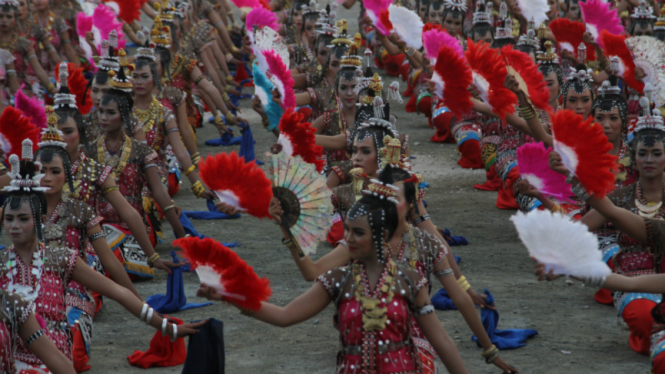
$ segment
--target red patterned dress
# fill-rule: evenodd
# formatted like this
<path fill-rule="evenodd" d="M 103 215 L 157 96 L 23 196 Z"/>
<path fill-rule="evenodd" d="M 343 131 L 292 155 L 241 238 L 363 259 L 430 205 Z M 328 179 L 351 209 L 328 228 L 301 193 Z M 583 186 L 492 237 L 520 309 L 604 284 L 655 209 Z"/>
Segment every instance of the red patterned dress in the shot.
<path fill-rule="evenodd" d="M 170 79 L 166 72 L 163 73 L 162 84 L 175 87 L 181 90 L 186 94 L 185 101 L 188 121 L 193 129 L 201 126 L 202 116 L 195 103 L 193 93 L 193 89 L 197 86 L 191 79 L 192 70 L 197 66 L 197 61 L 184 56 L 180 54 L 176 54 L 170 67 Z M 166 97 L 163 96 L 159 99 L 163 106 L 173 111 L 175 109 L 171 101 Z"/>

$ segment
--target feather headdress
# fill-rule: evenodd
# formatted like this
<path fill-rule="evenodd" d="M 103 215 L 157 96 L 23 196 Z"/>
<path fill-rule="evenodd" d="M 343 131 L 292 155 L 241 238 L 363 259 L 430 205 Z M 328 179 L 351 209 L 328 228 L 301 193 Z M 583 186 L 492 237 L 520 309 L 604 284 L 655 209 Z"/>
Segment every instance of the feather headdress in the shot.
<path fill-rule="evenodd" d="M 601 32 L 606 29 L 610 34 L 617 35 L 621 35 L 625 32 L 621 20 L 615 9 L 610 9 L 610 4 L 601 0 L 587 0 L 589 1 L 579 3 L 583 19 L 586 25 L 588 31 L 593 37 L 600 47 L 604 49 L 600 36 Z"/>
<path fill-rule="evenodd" d="M 528 98 L 537 108 L 545 110 L 551 110 L 549 103 L 549 91 L 543 79 L 542 74 L 531 60 L 529 56 L 521 51 L 515 50 L 510 46 L 506 46 L 501 49 L 501 55 L 506 65 L 507 73 L 513 75 Z"/>
<path fill-rule="evenodd" d="M 517 103 L 517 97 L 513 92 L 506 88 L 504 84 L 507 72 L 504 62 L 496 49 L 492 49 L 485 43 L 475 43 L 469 39 L 467 43 L 468 48 L 465 54 L 466 59 L 473 74 L 473 81 L 477 89 L 480 91 L 481 97 L 501 119 L 505 119 L 505 115 L 514 111 L 514 108 Z"/>
<path fill-rule="evenodd" d="M 588 230 L 587 226 L 579 222 L 570 220 L 565 214 L 554 214 L 548 211 L 535 210 L 526 214 L 519 212 L 511 218 L 523 243 L 527 248 L 529 255 L 544 265 L 546 273 L 552 270 L 554 274 L 570 275 L 580 277 L 601 277 L 609 275 L 611 271 L 607 265 L 602 259 L 602 252 L 598 250 L 598 238 Z"/>
<path fill-rule="evenodd" d="M 296 106 L 296 101 L 295 94 L 293 90 L 294 82 L 291 76 L 291 73 L 276 52 L 271 50 L 263 51 L 263 55 L 265 59 L 272 77 L 272 81 L 280 94 L 284 108 L 292 108 Z"/>
<path fill-rule="evenodd" d="M 586 59 L 589 61 L 595 61 L 596 59 L 595 50 L 593 46 L 584 42 L 584 34 L 586 31 L 586 26 L 583 22 L 571 21 L 565 18 L 558 18 L 550 23 L 549 27 L 562 50 L 568 50 L 578 56 L 579 48 L 581 44 L 584 44 L 586 48 Z"/>
<path fill-rule="evenodd" d="M 540 192 L 560 200 L 570 200 L 572 194 L 570 185 L 565 182 L 565 176 L 552 170 L 549 166 L 549 155 L 552 151 L 551 147 L 546 150 L 542 142 L 536 143 L 526 143 L 517 149 L 517 160 L 521 177 L 526 180 Z"/>
<path fill-rule="evenodd" d="M 40 139 L 40 128 L 32 124 L 29 119 L 25 116 L 16 108 L 8 106 L 4 109 L 0 118 L 0 147 L 4 152 L 5 159 L 8 159 L 12 155 L 22 156 L 22 143 L 25 139 L 32 141 L 32 144 L 37 144 Z"/>
<path fill-rule="evenodd" d="M 608 153 L 613 147 L 604 133 L 602 126 L 592 123 L 593 117 L 586 119 L 570 110 L 559 110 L 552 118 L 553 147 L 560 155 L 563 163 L 570 172 L 579 180 L 589 193 L 599 198 L 603 197 L 614 189 L 615 176 L 612 171 L 615 166 L 617 157 Z"/>
<path fill-rule="evenodd" d="M 315 129 L 310 122 L 305 122 L 302 115 L 290 107 L 282 117 L 279 124 L 280 134 L 277 142 L 282 146 L 282 152 L 291 157 L 301 156 L 304 161 L 308 163 L 313 164 L 318 172 L 323 171 L 324 161 L 320 157 L 322 151 L 322 147 L 315 144 Z"/>
<path fill-rule="evenodd" d="M 617 74 L 622 77 L 626 84 L 639 93 L 643 93 L 644 89 L 644 83 L 639 81 L 635 77 L 635 70 L 636 66 L 632 54 L 627 45 L 625 36 L 621 35 L 612 35 L 606 30 L 602 30 L 600 38 L 605 48 L 605 53 L 607 57 L 614 57 L 618 58 Z"/>
<path fill-rule="evenodd" d="M 253 34 L 253 27 L 255 26 L 259 28 L 264 27 L 268 27 L 278 32 L 280 26 L 279 21 L 276 15 L 272 12 L 266 9 L 262 8 L 256 8 L 247 14 L 245 22 L 247 31 L 249 35 Z"/>
<path fill-rule="evenodd" d="M 423 32 L 423 45 L 428 58 L 430 59 L 432 65 L 436 64 L 439 53 L 439 50 L 445 47 L 450 49 L 456 56 L 463 57 L 463 50 L 458 40 L 450 35 L 445 31 L 433 29 L 425 32 Z"/>
<path fill-rule="evenodd" d="M 219 198 L 223 202 L 258 218 L 270 218 L 268 210 L 270 201 L 273 196 L 271 182 L 257 164 L 253 162 L 246 163 L 244 158 L 238 156 L 234 151 L 229 154 L 222 153 L 207 157 L 199 163 L 200 178 Z"/>
<path fill-rule="evenodd" d="M 543 23 L 549 19 L 547 14 L 550 8 L 549 7 L 547 0 L 517 0 L 520 9 L 525 19 L 529 22 L 533 22 L 536 28 L 540 26 Z"/>
<path fill-rule="evenodd" d="M 284 113 L 284 111 L 279 104 L 273 101 L 272 91 L 275 87 L 265 75 L 258 67 L 258 62 L 255 60 L 253 64 L 253 71 L 255 90 L 255 94 L 259 99 L 268 118 L 268 125 L 267 130 L 272 131 L 279 126 L 280 119 Z"/>
<path fill-rule="evenodd" d="M 77 67 L 72 63 L 67 63 L 68 72 L 68 76 L 66 84 L 72 94 L 76 96 L 76 104 L 79 110 L 82 115 L 89 113 L 92 108 L 92 103 L 90 95 L 86 95 L 87 86 L 88 82 L 83 75 L 83 67 Z M 59 77 L 60 64 L 55 67 L 55 75 Z"/>
<path fill-rule="evenodd" d="M 22 88 L 15 94 L 15 108 L 21 111 L 23 115 L 30 119 L 30 122 L 35 126 L 39 128 L 45 128 L 47 125 L 47 120 L 44 108 L 44 103 L 36 97 L 28 97 L 23 93 Z"/>
<path fill-rule="evenodd" d="M 367 16 L 371 19 L 377 31 L 383 35 L 387 35 L 392 31 L 393 27 L 389 18 L 389 7 L 393 0 L 365 0 L 363 4 L 365 8 Z"/>
<path fill-rule="evenodd" d="M 122 20 L 127 23 L 131 23 L 134 21 L 139 21 L 142 7 L 148 0 L 109 0 L 103 2 L 112 9 L 117 15 Z"/>
<path fill-rule="evenodd" d="M 419 15 L 405 7 L 392 4 L 389 7 L 389 14 L 393 29 L 406 44 L 409 47 L 419 50 L 422 46 L 422 34 L 424 25 Z"/>
<path fill-rule="evenodd" d="M 272 296 L 268 278 L 259 278 L 252 268 L 233 251 L 220 243 L 211 238 L 188 237 L 175 240 L 173 244 L 183 249 L 183 254 L 189 261 L 192 270 L 196 271 L 201 283 L 213 288 L 221 295 L 224 301 L 230 302 L 244 309 L 256 311 L 261 309 L 261 303 L 268 300 Z"/>
<path fill-rule="evenodd" d="M 431 80 L 435 85 L 436 94 L 442 99 L 444 105 L 455 115 L 460 116 L 465 114 L 472 110 L 473 106 L 471 99 L 471 95 L 468 89 L 472 81 L 472 74 L 463 57 L 450 47 L 442 47 L 439 52 L 433 74 Z"/>

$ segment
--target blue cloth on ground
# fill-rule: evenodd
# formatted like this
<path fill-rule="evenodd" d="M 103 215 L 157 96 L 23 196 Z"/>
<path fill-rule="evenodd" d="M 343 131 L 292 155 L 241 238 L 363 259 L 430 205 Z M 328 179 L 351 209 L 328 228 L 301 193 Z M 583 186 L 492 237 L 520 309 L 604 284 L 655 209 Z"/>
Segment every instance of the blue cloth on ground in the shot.
<path fill-rule="evenodd" d="M 171 268 L 171 272 L 168 276 L 167 281 L 167 291 L 166 295 L 157 294 L 148 297 L 146 301 L 154 310 L 162 314 L 203 307 L 213 304 L 211 302 L 199 303 L 187 303 L 184 291 L 184 283 L 182 274 L 183 270 L 179 267 Z M 174 263 L 179 263 L 179 260 L 174 250 L 171 254 Z"/>
<path fill-rule="evenodd" d="M 442 235 L 448 244 L 448 245 L 453 246 L 468 245 L 468 240 L 463 236 L 455 236 L 451 235 L 451 231 L 450 230 L 446 228 L 442 234 Z"/>
<path fill-rule="evenodd" d="M 255 158 L 255 154 L 254 145 L 255 143 L 249 123 L 245 122 L 240 122 L 239 125 L 242 135 L 241 139 L 241 143 L 239 152 L 239 156 L 244 157 L 245 162 L 255 161 L 258 165 L 262 165 L 263 163 Z"/>
<path fill-rule="evenodd" d="M 533 329 L 517 329 L 497 330 L 497 326 L 499 321 L 499 315 L 498 311 L 485 308 L 481 309 L 481 317 L 482 323 L 488 335 L 492 342 L 499 350 L 514 349 L 524 346 L 528 338 L 538 335 L 537 331 Z M 494 299 L 492 294 L 485 288 L 485 294 L 487 295 L 486 302 L 491 305 L 494 305 Z M 478 341 L 475 335 L 471 337 L 474 341 L 478 342 Z"/>
<path fill-rule="evenodd" d="M 186 214 L 181 214 L 180 219 L 179 219 L 183 227 L 184 231 L 188 234 L 192 236 L 198 237 L 202 239 L 209 237 L 198 233 L 189 219 Z M 240 246 L 237 242 L 231 243 L 221 243 L 226 246 L 230 248 Z"/>
<path fill-rule="evenodd" d="M 457 308 L 447 292 L 444 288 L 442 288 L 434 294 L 431 298 L 432 305 L 439 310 L 457 310 Z"/>
<path fill-rule="evenodd" d="M 187 355 L 182 372 L 182 374 L 225 374 L 225 356 L 223 332 L 223 322 L 215 319 L 210 319 L 205 324 L 197 328 L 198 333 L 190 336 L 187 351 Z"/>
<path fill-rule="evenodd" d="M 218 211 L 213 200 L 207 200 L 208 211 L 184 211 L 181 213 L 191 219 L 203 220 L 226 219 L 233 219 L 240 218 L 242 214 L 238 213 L 230 216 L 224 213 Z M 184 225 L 181 219 L 181 223 Z M 191 221 L 189 224 L 191 225 Z"/>
<path fill-rule="evenodd" d="M 241 144 L 242 140 L 242 136 L 235 137 L 230 133 L 224 133 L 221 137 L 205 141 L 205 144 L 211 146 L 226 146 L 237 145 Z"/>

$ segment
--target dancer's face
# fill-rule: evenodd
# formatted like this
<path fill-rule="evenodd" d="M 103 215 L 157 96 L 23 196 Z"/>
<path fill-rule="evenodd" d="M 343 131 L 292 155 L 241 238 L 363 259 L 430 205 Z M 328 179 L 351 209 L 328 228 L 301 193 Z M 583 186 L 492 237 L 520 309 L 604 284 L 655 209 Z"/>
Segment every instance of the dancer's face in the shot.
<path fill-rule="evenodd" d="M 154 81 L 151 70 L 149 65 L 145 65 L 139 69 L 135 69 L 132 74 L 133 80 L 133 86 L 135 93 L 135 95 L 140 96 L 151 95 L 154 87 Z"/>
<path fill-rule="evenodd" d="M 328 69 L 328 77 L 330 78 L 329 83 L 334 83 L 334 80 L 340 68 L 340 63 L 341 61 L 339 57 L 338 58 L 335 54 L 331 54 Z"/>
<path fill-rule="evenodd" d="M 481 35 L 477 33 L 477 32 L 473 34 L 473 39 L 474 43 L 484 42 L 490 45 L 493 43 L 493 37 L 491 32 L 487 31 L 484 35 Z"/>
<path fill-rule="evenodd" d="M 620 141 L 622 135 L 622 131 L 623 125 L 619 110 L 617 107 L 613 107 L 610 111 L 602 111 L 596 108 L 594 119 L 594 121 L 602 126 L 604 132 L 607 137 L 609 142 L 614 143 Z"/>
<path fill-rule="evenodd" d="M 39 185 L 45 187 L 51 187 L 46 191 L 44 192 L 46 196 L 55 195 L 61 193 L 66 180 L 63 161 L 57 154 L 49 163 L 45 163 L 40 160 L 42 163 L 41 171 L 44 175 Z"/>
<path fill-rule="evenodd" d="M 558 0 L 548 0 L 549 9 L 547 14 L 548 18 L 550 21 L 556 19 L 558 14 L 557 1 Z"/>
<path fill-rule="evenodd" d="M 372 232 L 367 215 L 363 215 L 352 221 L 348 219 L 345 221 L 344 228 L 344 237 L 347 243 L 349 250 L 351 259 L 355 260 L 376 257 L 376 251 L 374 243 L 372 239 Z"/>
<path fill-rule="evenodd" d="M 548 88 L 550 97 L 550 101 L 555 100 L 558 98 L 560 89 L 559 82 L 555 72 L 551 71 L 549 74 L 544 77 L 544 81 L 546 84 Z"/>
<path fill-rule="evenodd" d="M 36 11 L 41 11 L 49 9 L 49 0 L 33 0 L 32 2 L 33 6 Z"/>
<path fill-rule="evenodd" d="M 665 151 L 662 141 L 656 140 L 650 147 L 646 145 L 641 140 L 637 145 L 635 157 L 635 163 L 641 177 L 652 179 L 655 178 L 661 178 L 665 169 Z"/>
<path fill-rule="evenodd" d="M 15 14 L 13 9 L 9 8 L 7 11 L 0 10 L 0 31 L 4 33 L 11 32 L 15 28 L 16 24 Z"/>
<path fill-rule="evenodd" d="M 373 136 L 367 136 L 363 141 L 354 140 L 352 148 L 352 156 L 351 158 L 354 168 L 362 168 L 365 174 L 371 177 L 376 177 L 378 170 L 378 165 L 376 148 L 374 141 Z"/>
<path fill-rule="evenodd" d="M 117 101 L 111 101 L 106 104 L 101 104 L 98 111 L 98 117 L 100 128 L 103 132 L 109 132 L 116 131 L 122 127 L 122 118 Z"/>
<path fill-rule="evenodd" d="M 10 239 L 14 245 L 18 245 L 29 244 L 35 240 L 35 229 L 33 215 L 29 201 L 23 201 L 18 210 L 12 210 L 7 206 L 4 211 L 3 230 L 9 235 Z"/>
<path fill-rule="evenodd" d="M 571 2 L 567 15 L 569 20 L 574 21 L 575 21 L 579 20 L 580 16 L 580 8 L 579 4 Z"/>
<path fill-rule="evenodd" d="M 305 36 L 307 41 L 311 46 L 314 42 L 315 36 L 315 21 L 309 20 L 311 19 L 306 19 L 305 22 L 303 33 Z"/>
<path fill-rule="evenodd" d="M 463 19 L 460 17 L 453 17 L 452 13 L 448 13 L 443 21 L 443 25 L 447 31 L 451 36 L 458 36 L 461 32 L 462 25 Z M 430 10 L 430 14 L 432 13 Z"/>
<path fill-rule="evenodd" d="M 58 124 L 58 128 L 62 133 L 63 140 L 67 144 L 66 147 L 67 152 L 70 154 L 74 153 L 78 149 L 80 142 L 80 134 L 77 126 L 75 121 L 72 117 L 68 117 L 66 121 Z"/>
<path fill-rule="evenodd" d="M 428 16 L 429 23 L 431 23 L 437 25 L 444 25 L 444 20 L 443 16 L 444 8 L 442 5 L 439 9 L 434 9 L 434 8 L 430 6 Z"/>
<path fill-rule="evenodd" d="M 326 43 L 320 42 L 319 42 L 316 50 L 316 54 L 318 62 L 321 66 L 324 66 L 330 50 L 331 49 L 326 46 Z"/>
<path fill-rule="evenodd" d="M 653 29 L 651 25 L 644 25 L 644 26 L 639 23 L 637 24 L 636 24 L 633 30 L 632 36 L 652 36 L 653 34 Z"/>
<path fill-rule="evenodd" d="M 426 3 L 420 3 L 419 7 L 418 8 L 418 14 L 420 17 L 420 18 L 424 20 L 427 12 L 428 4 Z"/>
<path fill-rule="evenodd" d="M 580 94 L 576 93 L 574 88 L 572 86 L 568 91 L 567 97 L 564 106 L 565 108 L 573 111 L 577 114 L 582 115 L 585 119 L 589 116 L 592 104 L 592 96 L 591 91 L 587 88 Z"/>
<path fill-rule="evenodd" d="M 26 20 L 29 16 L 30 12 L 29 9 L 29 5 L 27 0 L 19 0 L 18 3 L 18 17 L 20 21 Z"/>
<path fill-rule="evenodd" d="M 105 84 L 101 84 L 94 78 L 91 88 L 91 92 L 90 94 L 92 103 L 95 108 L 99 108 L 102 98 L 107 91 L 110 87 L 108 80 Z"/>
<path fill-rule="evenodd" d="M 352 80 L 346 80 L 344 76 L 341 76 L 339 80 L 338 90 L 338 94 L 343 106 L 345 110 L 353 109 L 356 105 L 357 93 L 356 95 L 355 88 L 357 85 L 357 78 L 354 77 Z"/>

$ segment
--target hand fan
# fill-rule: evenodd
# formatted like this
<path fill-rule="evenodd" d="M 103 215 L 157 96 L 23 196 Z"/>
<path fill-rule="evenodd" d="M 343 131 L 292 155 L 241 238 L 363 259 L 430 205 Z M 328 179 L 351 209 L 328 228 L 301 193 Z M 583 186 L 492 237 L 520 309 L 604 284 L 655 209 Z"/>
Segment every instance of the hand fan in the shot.
<path fill-rule="evenodd" d="M 254 28 L 259 29 L 265 28 L 269 28 L 277 32 L 279 31 L 280 26 L 279 21 L 276 15 L 272 12 L 263 8 L 256 8 L 247 14 L 245 22 L 246 26 L 247 33 L 250 39 L 250 43 L 254 43 Z"/>
<path fill-rule="evenodd" d="M 643 70 L 646 75 L 644 78 L 644 84 L 649 83 L 654 90 L 650 95 L 650 100 L 654 101 L 656 108 L 665 105 L 665 44 L 654 37 L 644 36 L 639 36 L 626 39 L 625 43 L 632 53 L 635 65 Z"/>
<path fill-rule="evenodd" d="M 617 35 L 621 35 L 624 33 L 624 29 L 621 19 L 618 15 L 616 9 L 610 9 L 610 3 L 602 0 L 588 0 L 585 2 L 579 2 L 579 4 L 584 22 L 585 22 L 587 31 L 591 34 L 600 48 L 604 48 L 600 36 L 601 32 L 606 29 L 610 34 Z"/>
<path fill-rule="evenodd" d="M 443 103 L 454 115 L 459 116 L 463 115 L 471 111 L 473 107 L 471 100 L 471 95 L 468 90 L 469 86 L 472 82 L 472 74 L 462 56 L 450 47 L 441 47 L 439 51 L 433 74 L 431 80 L 435 85 L 436 95 L 442 99 Z"/>
<path fill-rule="evenodd" d="M 506 114 L 512 113 L 517 102 L 517 97 L 513 92 L 506 88 L 504 84 L 507 72 L 504 62 L 496 49 L 492 49 L 486 43 L 475 43 L 469 39 L 467 43 L 467 49 L 465 56 L 473 75 L 473 82 L 480 93 L 481 98 L 492 108 L 493 112 L 504 121 Z"/>
<path fill-rule="evenodd" d="M 25 116 L 17 109 L 7 105 L 0 116 L 0 147 L 4 153 L 5 160 L 8 160 L 10 155 L 15 154 L 20 157 L 22 156 L 22 143 L 24 139 L 29 139 L 35 146 L 40 140 L 41 133 L 40 129 L 31 123 L 29 119 Z"/>
<path fill-rule="evenodd" d="M 268 210 L 270 201 L 272 197 L 271 183 L 265 174 L 255 162 L 246 163 L 244 158 L 238 156 L 234 151 L 229 154 L 221 153 L 207 157 L 199 163 L 199 175 L 202 180 L 219 198 L 223 202 L 258 218 L 271 218 Z"/>
<path fill-rule="evenodd" d="M 72 95 L 76 95 L 76 104 L 79 111 L 82 115 L 89 113 L 92 108 L 92 100 L 90 96 L 86 94 L 88 87 L 88 81 L 83 74 L 83 67 L 77 67 L 72 63 L 63 63 L 56 65 L 55 76 L 60 78 L 60 83 L 66 85 Z M 67 66 L 67 71 L 61 73 L 60 70 L 61 67 Z M 67 81 L 64 84 L 62 81 L 63 79 Z"/>
<path fill-rule="evenodd" d="M 256 59 L 253 64 L 253 71 L 255 90 L 254 94 L 258 97 L 268 118 L 268 125 L 267 130 L 272 131 L 279 126 L 280 119 L 284 113 L 284 111 L 278 103 L 273 100 L 272 92 L 274 86 L 261 70 L 258 67 L 258 62 Z"/>
<path fill-rule="evenodd" d="M 15 108 L 21 111 L 23 115 L 30 119 L 31 124 L 39 128 L 45 128 L 47 125 L 47 120 L 44 108 L 44 103 L 36 97 L 27 97 L 22 91 L 23 87 L 15 94 Z"/>
<path fill-rule="evenodd" d="M 288 48 L 284 43 L 281 36 L 276 31 L 268 27 L 264 27 L 257 30 L 253 33 L 254 37 L 253 43 L 252 45 L 253 51 L 259 64 L 259 68 L 264 72 L 268 70 L 268 66 L 263 55 L 263 51 L 272 50 L 278 54 L 284 64 L 288 69 L 290 62 L 290 54 Z"/>
<path fill-rule="evenodd" d="M 212 238 L 187 237 L 175 240 L 172 245 L 182 248 L 184 256 L 190 261 L 191 270 L 196 271 L 201 283 L 213 288 L 221 295 L 224 301 L 230 302 L 244 309 L 256 311 L 260 310 L 262 302 L 267 300 L 272 296 L 268 278 L 259 278 L 252 268 L 233 251 Z"/>
<path fill-rule="evenodd" d="M 546 149 L 542 142 L 536 143 L 527 143 L 518 148 L 516 153 L 521 177 L 526 180 L 540 192 L 553 197 L 562 201 L 567 200 L 572 202 L 569 197 L 573 196 L 570 185 L 565 182 L 565 176 L 550 169 L 549 164 L 549 156 L 551 149 Z"/>
<path fill-rule="evenodd" d="M 294 90 L 293 92 L 294 82 L 291 73 L 276 52 L 272 50 L 268 50 L 262 52 L 269 69 L 269 72 L 273 75 L 271 80 L 280 94 L 284 108 L 294 108 L 296 105 L 296 100 Z"/>
<path fill-rule="evenodd" d="M 432 65 L 436 64 L 440 49 L 444 47 L 450 48 L 455 54 L 461 57 L 463 56 L 463 49 L 457 39 L 449 35 L 446 31 L 442 31 L 439 29 L 434 28 L 423 32 L 423 44 L 427 57 L 429 58 Z"/>
<path fill-rule="evenodd" d="M 525 19 L 529 22 L 533 22 L 534 26 L 536 29 L 543 23 L 549 19 L 547 14 L 550 8 L 547 0 L 517 0 L 521 12 Z"/>
<path fill-rule="evenodd" d="M 602 277 L 611 274 L 611 270 L 602 259 L 602 254 L 598 247 L 598 239 L 593 233 L 589 232 L 587 226 L 577 221 L 572 221 L 564 214 L 554 214 L 549 211 L 534 210 L 526 214 L 519 212 L 511 218 L 523 243 L 527 248 L 529 255 L 545 265 L 546 272 L 553 270 L 554 274 L 570 275 L 580 277 Z"/>
<path fill-rule="evenodd" d="M 392 4 L 389 7 L 389 12 L 390 22 L 392 23 L 394 32 L 398 34 L 402 41 L 406 43 L 408 47 L 418 50 L 423 46 L 422 40 L 422 36 L 424 24 L 419 16 L 414 12 L 405 7 Z"/>
<path fill-rule="evenodd" d="M 103 0 L 105 5 L 111 8 L 119 18 L 121 18 L 124 22 L 129 23 L 140 20 L 141 8 L 148 0 Z"/>
<path fill-rule="evenodd" d="M 626 43 L 626 38 L 622 35 L 612 35 L 606 30 L 602 30 L 600 38 L 605 48 L 605 53 L 608 58 L 616 57 L 618 62 L 617 71 L 617 75 L 621 76 L 626 83 L 626 84 L 639 93 L 643 93 L 644 89 L 644 83 L 639 81 L 635 77 L 635 62 L 632 54 Z"/>
<path fill-rule="evenodd" d="M 506 46 L 501 49 L 500 53 L 506 65 L 507 73 L 513 75 L 519 83 L 520 87 L 524 92 L 533 105 L 540 109 L 551 111 L 549 103 L 549 90 L 543 80 L 542 74 L 531 60 L 529 56 L 521 51 L 515 50 L 510 46 Z"/>
<path fill-rule="evenodd" d="M 310 122 L 305 122 L 302 115 L 291 107 L 282 117 L 279 126 L 280 134 L 278 140 L 278 144 L 280 144 L 283 152 L 288 156 L 293 157 L 300 156 L 306 162 L 314 165 L 316 169 L 319 173 L 323 170 L 324 162 L 320 157 L 323 148 L 315 144 L 315 129 Z"/>
<path fill-rule="evenodd" d="M 549 27 L 561 49 L 570 51 L 579 57 L 579 48 L 581 44 L 584 44 L 586 48 L 586 60 L 591 61 L 596 61 L 596 56 L 593 45 L 584 42 L 584 34 L 586 31 L 586 26 L 584 23 L 576 21 L 571 21 L 565 18 L 558 18 L 550 23 Z"/>
<path fill-rule="evenodd" d="M 614 189 L 615 176 L 612 170 L 618 158 L 607 153 L 614 147 L 607 139 L 601 126 L 592 122 L 593 118 L 590 116 L 587 120 L 583 120 L 582 116 L 574 113 L 572 110 L 558 110 L 552 117 L 553 146 L 555 151 L 559 153 L 566 168 L 581 182 L 588 192 L 598 198 L 602 198 Z"/>
<path fill-rule="evenodd" d="M 271 11 L 269 4 L 262 0 L 232 0 L 233 4 L 237 6 L 241 11 L 248 13 L 252 10 L 258 8 L 263 8 Z"/>
<path fill-rule="evenodd" d="M 372 20 L 372 22 L 377 30 L 379 32 L 383 35 L 388 35 L 393 28 L 393 26 L 389 18 L 389 7 L 393 0 L 364 0 L 363 3 L 367 16 Z"/>
<path fill-rule="evenodd" d="M 284 213 L 282 217 L 282 225 L 290 234 L 291 238 L 301 253 L 301 257 L 315 251 L 319 241 L 323 239 L 332 224 L 333 208 L 331 200 L 332 193 L 326 185 L 326 178 L 315 170 L 314 165 L 306 162 L 300 156 L 292 157 L 287 156 L 283 151 L 278 154 L 272 156 L 270 171 L 272 176 L 273 194 L 280 202 Z"/>

